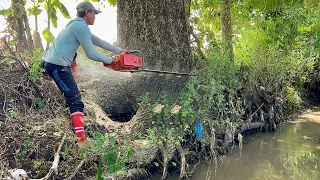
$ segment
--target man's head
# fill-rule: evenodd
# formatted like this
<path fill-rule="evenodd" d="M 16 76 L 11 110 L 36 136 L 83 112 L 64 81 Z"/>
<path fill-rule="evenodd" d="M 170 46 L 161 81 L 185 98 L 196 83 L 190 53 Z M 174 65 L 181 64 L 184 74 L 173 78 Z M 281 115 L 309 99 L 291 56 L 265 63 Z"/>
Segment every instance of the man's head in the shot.
<path fill-rule="evenodd" d="M 78 4 L 76 8 L 77 10 L 77 16 L 83 18 L 86 22 L 89 25 L 93 25 L 95 20 L 95 15 L 100 13 L 102 12 L 98 10 L 89 2 L 82 2 Z"/>

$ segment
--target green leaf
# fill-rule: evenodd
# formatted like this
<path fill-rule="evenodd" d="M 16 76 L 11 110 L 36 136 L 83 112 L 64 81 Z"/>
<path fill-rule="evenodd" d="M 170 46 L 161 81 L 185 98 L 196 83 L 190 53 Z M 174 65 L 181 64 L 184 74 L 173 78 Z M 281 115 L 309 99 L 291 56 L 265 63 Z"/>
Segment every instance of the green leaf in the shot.
<path fill-rule="evenodd" d="M 56 9 L 52 7 L 51 8 L 50 19 L 52 23 L 53 27 L 57 28 L 57 22 L 58 18 L 56 14 Z"/>
<path fill-rule="evenodd" d="M 67 9 L 62 3 L 57 0 L 52 4 L 56 7 L 57 7 L 62 14 L 65 18 L 70 19 L 71 17 Z"/>
<path fill-rule="evenodd" d="M 101 167 L 100 166 L 97 170 L 97 179 L 99 180 L 103 180 L 104 179 L 103 176 L 103 171 Z"/>
<path fill-rule="evenodd" d="M 105 135 L 103 135 L 99 132 L 94 132 L 94 136 L 93 134 L 94 140 L 94 144 L 98 146 L 99 146 L 103 145 L 106 139 L 104 136 Z"/>
<path fill-rule="evenodd" d="M 113 136 L 109 136 L 108 139 L 108 140 L 113 146 L 115 143 L 115 138 Z"/>
<path fill-rule="evenodd" d="M 128 160 L 132 157 L 135 152 L 134 149 L 131 148 L 128 152 L 127 154 L 127 158 Z"/>
<path fill-rule="evenodd" d="M 12 14 L 12 8 L 11 7 L 7 9 L 0 10 L 0 15 L 6 17 L 7 17 Z"/>
<path fill-rule="evenodd" d="M 29 78 L 32 82 L 36 82 L 37 78 L 36 80 L 36 77 L 32 76 L 29 76 Z"/>
<path fill-rule="evenodd" d="M 44 6 L 47 11 L 48 11 L 48 3 L 46 2 L 44 2 Z"/>
<path fill-rule="evenodd" d="M 11 69 L 7 66 L 4 66 L 3 70 L 5 71 L 9 71 Z"/>
<path fill-rule="evenodd" d="M 39 9 L 39 7 L 37 3 L 36 5 L 31 8 L 28 8 L 28 11 L 29 15 L 37 15 L 42 14 L 40 13 L 44 10 Z"/>
<path fill-rule="evenodd" d="M 10 45 L 14 45 L 18 44 L 16 41 L 12 40 L 11 41 L 10 40 L 8 44 Z"/>
<path fill-rule="evenodd" d="M 37 97 L 35 101 L 37 108 L 41 109 L 42 108 L 46 105 L 45 104 L 43 100 L 44 99 L 42 99 L 38 97 Z"/>
<path fill-rule="evenodd" d="M 51 42 L 55 39 L 55 38 L 51 32 L 47 27 L 42 33 L 44 38 L 45 38 L 46 41 L 50 43 Z"/>
<path fill-rule="evenodd" d="M 117 0 L 109 0 L 107 1 L 111 4 L 109 5 L 116 6 L 117 4 Z"/>

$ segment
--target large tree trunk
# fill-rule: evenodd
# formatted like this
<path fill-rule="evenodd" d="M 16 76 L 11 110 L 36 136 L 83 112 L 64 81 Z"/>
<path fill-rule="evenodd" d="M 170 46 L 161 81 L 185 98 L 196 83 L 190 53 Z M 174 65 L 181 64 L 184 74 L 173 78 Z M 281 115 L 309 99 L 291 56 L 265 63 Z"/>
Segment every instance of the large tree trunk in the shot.
<path fill-rule="evenodd" d="M 145 66 L 148 68 L 156 68 L 156 69 L 186 72 L 189 72 L 190 50 L 186 25 L 184 0 L 147 0 L 149 1 L 141 0 L 118 0 L 118 42 L 121 47 L 131 49 L 138 49 L 143 52 L 145 59 Z"/>
<path fill-rule="evenodd" d="M 231 62 L 233 62 L 233 55 L 232 36 L 232 26 L 231 19 L 230 4 L 229 0 L 222 0 L 220 7 L 221 7 L 221 23 L 222 29 L 223 45 L 223 49 L 225 53 L 227 53 L 228 56 Z"/>
<path fill-rule="evenodd" d="M 118 46 L 123 48 L 140 50 L 143 54 L 145 59 L 145 68 L 171 71 L 190 72 L 190 50 L 186 25 L 184 0 L 151 0 L 147 1 L 143 0 L 118 0 Z M 99 72 L 97 77 L 90 77 L 90 82 L 87 82 L 84 78 L 85 83 L 80 83 L 79 86 L 86 91 L 94 91 L 91 98 L 100 105 L 107 114 L 111 114 L 112 118 L 118 119 L 122 121 L 130 120 L 138 107 L 139 98 L 149 92 L 151 99 L 156 99 L 162 91 L 166 91 L 170 99 L 176 99 L 177 95 L 185 85 L 186 81 L 188 80 L 188 76 L 178 77 L 174 75 L 168 75 L 160 76 L 156 74 L 146 73 L 133 73 L 129 74 L 121 72 L 114 72 L 114 76 L 110 70 L 100 67 L 102 72 L 98 71 L 98 67 L 94 67 L 95 72 Z M 85 65 L 84 69 L 90 69 L 89 65 Z M 94 76 L 96 74 L 91 72 L 90 76 Z M 92 81 L 96 78 L 96 82 Z M 79 68 L 82 68 L 80 64 Z"/>
<path fill-rule="evenodd" d="M 186 25 L 185 6 L 184 0 L 126 0 L 118 0 L 118 45 L 123 48 L 140 50 L 144 56 L 144 67 L 150 69 L 183 72 L 189 72 L 191 63 L 189 39 Z M 133 92 L 138 93 L 136 96 L 144 95 L 146 92 L 150 92 L 152 98 L 157 98 L 160 93 L 164 91 L 171 95 L 169 98 L 175 98 L 176 96 L 184 86 L 188 78 L 187 76 L 179 78 L 173 75 L 159 76 L 156 74 L 147 73 L 137 77 L 130 86 L 133 88 Z"/>

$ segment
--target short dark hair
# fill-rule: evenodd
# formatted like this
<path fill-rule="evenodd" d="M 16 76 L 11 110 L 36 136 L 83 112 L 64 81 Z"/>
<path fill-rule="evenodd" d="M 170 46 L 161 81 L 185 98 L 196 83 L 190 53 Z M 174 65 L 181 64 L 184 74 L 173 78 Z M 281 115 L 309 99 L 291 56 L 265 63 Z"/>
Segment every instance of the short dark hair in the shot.
<path fill-rule="evenodd" d="M 85 11 L 78 11 L 77 13 L 77 17 L 81 17 L 82 18 L 86 15 L 86 11 L 91 12 L 93 11 L 91 10 L 87 10 Z"/>

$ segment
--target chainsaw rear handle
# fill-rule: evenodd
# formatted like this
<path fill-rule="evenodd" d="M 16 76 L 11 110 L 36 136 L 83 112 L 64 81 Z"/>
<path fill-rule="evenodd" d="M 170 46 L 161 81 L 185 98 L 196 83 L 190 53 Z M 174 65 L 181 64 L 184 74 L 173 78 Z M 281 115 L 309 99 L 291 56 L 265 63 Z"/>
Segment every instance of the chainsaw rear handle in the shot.
<path fill-rule="evenodd" d="M 104 66 L 108 68 L 112 69 L 116 71 L 127 71 L 131 72 L 143 68 L 143 59 L 142 54 L 140 51 L 136 50 L 128 52 L 119 54 L 113 57 L 112 56 L 113 61 L 112 64 L 103 63 Z M 136 55 L 134 54 L 138 53 L 141 55 Z"/>
<path fill-rule="evenodd" d="M 137 52 L 142 59 L 143 61 L 144 59 L 142 52 L 138 50 L 133 50 L 129 52 L 126 53 L 129 54 L 137 54 Z"/>

